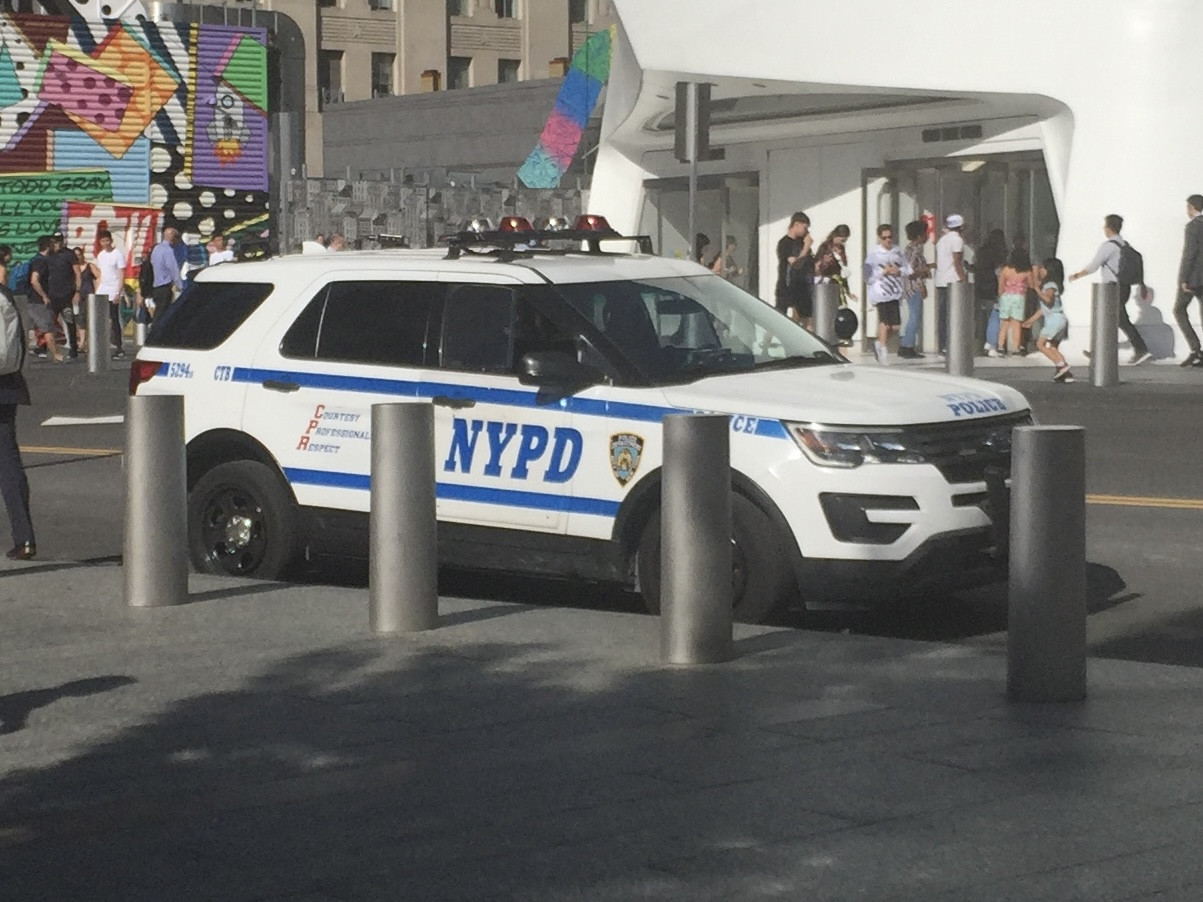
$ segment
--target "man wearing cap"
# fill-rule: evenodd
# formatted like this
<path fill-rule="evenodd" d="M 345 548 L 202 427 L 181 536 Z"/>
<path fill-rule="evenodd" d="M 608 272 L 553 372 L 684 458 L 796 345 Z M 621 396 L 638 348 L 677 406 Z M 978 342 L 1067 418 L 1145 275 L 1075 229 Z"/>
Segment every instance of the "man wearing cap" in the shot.
<path fill-rule="evenodd" d="M 946 230 L 936 244 L 935 251 L 935 267 L 934 282 L 936 294 L 938 343 L 939 351 L 943 354 L 947 352 L 948 338 L 948 309 L 951 284 L 958 282 L 967 282 L 967 276 L 964 264 L 964 242 L 961 233 L 964 223 L 963 216 L 953 213 L 945 219 Z"/>
<path fill-rule="evenodd" d="M 46 264 L 48 279 L 47 293 L 52 313 L 62 321 L 68 344 L 67 360 L 78 359 L 78 338 L 75 327 L 75 308 L 80 304 L 81 273 L 76 265 L 77 261 L 74 252 L 67 247 L 64 236 L 60 232 L 52 235 L 52 251 L 47 257 Z"/>

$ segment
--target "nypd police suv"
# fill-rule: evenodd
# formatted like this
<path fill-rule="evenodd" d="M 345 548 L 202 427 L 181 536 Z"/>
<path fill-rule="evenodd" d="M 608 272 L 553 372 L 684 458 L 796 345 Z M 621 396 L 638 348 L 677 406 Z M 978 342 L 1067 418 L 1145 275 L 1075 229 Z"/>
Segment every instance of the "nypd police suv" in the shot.
<path fill-rule="evenodd" d="M 316 555 L 366 556 L 372 404 L 403 399 L 429 400 L 435 407 L 440 558 L 447 565 L 617 581 L 637 585 L 653 611 L 659 596 L 659 497 L 663 416 L 678 412 L 718 412 L 730 415 L 736 615 L 754 621 L 787 604 L 856 603 L 994 576 L 994 523 L 1014 426 L 1031 422 L 1027 401 L 1011 388 L 973 380 L 856 365 L 761 301 L 693 263 L 632 252 L 602 252 L 599 231 L 582 251 L 554 250 L 519 219 L 516 235 L 459 236 L 448 250 L 352 252 L 295 256 L 210 268 L 154 329 L 131 369 L 131 392 L 185 396 L 191 558 L 201 571 L 274 578 Z"/>

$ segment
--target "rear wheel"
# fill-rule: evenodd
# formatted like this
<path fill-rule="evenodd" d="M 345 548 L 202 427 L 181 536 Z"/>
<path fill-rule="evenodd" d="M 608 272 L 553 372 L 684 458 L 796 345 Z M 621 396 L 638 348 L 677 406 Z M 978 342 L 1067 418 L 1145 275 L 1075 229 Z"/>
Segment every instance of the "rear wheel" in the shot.
<path fill-rule="evenodd" d="M 286 576 L 298 557 L 297 507 L 287 487 L 273 469 L 258 461 L 242 460 L 218 465 L 201 477 L 189 495 L 189 546 L 193 565 L 200 572 L 266 579 L 275 579 Z"/>
<path fill-rule="evenodd" d="M 734 619 L 740 622 L 755 623 L 761 622 L 793 601 L 797 593 L 796 583 L 790 563 L 786 538 L 763 511 L 743 496 L 734 493 L 732 497 L 733 568 L 732 573 Z M 638 551 L 637 566 L 641 591 L 646 608 L 655 615 L 660 611 L 661 561 L 660 510 L 656 507 L 645 525 Z"/>

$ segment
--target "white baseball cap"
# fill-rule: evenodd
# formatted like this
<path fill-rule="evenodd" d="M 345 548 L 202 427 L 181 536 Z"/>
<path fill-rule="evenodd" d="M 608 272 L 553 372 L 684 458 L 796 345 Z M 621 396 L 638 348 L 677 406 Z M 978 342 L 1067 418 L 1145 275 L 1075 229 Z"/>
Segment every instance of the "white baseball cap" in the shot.
<path fill-rule="evenodd" d="M 951 214 L 946 219 L 945 223 L 947 228 L 952 229 L 961 228 L 964 224 L 964 218 L 959 214 Z"/>

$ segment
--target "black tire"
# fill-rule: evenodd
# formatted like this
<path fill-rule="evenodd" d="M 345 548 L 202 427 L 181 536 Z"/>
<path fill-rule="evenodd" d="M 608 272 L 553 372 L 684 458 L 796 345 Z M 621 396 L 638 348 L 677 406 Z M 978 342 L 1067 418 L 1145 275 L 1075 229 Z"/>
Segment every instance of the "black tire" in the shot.
<path fill-rule="evenodd" d="M 732 497 L 734 619 L 744 623 L 759 623 L 796 600 L 797 584 L 791 567 L 786 538 L 763 511 L 743 496 L 734 493 Z M 661 557 L 660 512 L 657 507 L 651 513 L 640 540 L 637 563 L 641 594 L 648 611 L 657 615 L 660 610 L 660 561 Z"/>
<path fill-rule="evenodd" d="M 258 461 L 241 460 L 218 465 L 202 476 L 189 495 L 188 508 L 189 549 L 193 565 L 198 572 L 272 580 L 288 576 L 298 557 L 300 548 L 297 507 L 288 487 L 273 469 Z"/>

